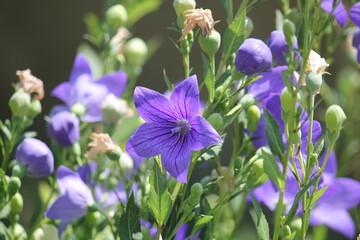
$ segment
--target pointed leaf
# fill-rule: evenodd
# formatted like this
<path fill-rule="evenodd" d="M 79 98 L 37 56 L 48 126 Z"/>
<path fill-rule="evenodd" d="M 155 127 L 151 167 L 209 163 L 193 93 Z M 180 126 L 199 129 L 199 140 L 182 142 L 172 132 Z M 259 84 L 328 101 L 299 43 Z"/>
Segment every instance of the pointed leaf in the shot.
<path fill-rule="evenodd" d="M 264 214 L 263 213 L 262 211 L 259 203 L 254 196 L 250 193 L 250 197 L 251 197 L 255 212 L 255 214 L 251 214 L 256 225 L 257 231 L 260 239 L 265 240 L 269 240 L 269 226 Z"/>
<path fill-rule="evenodd" d="M 264 166 L 265 173 L 266 173 L 273 183 L 277 185 L 280 189 L 283 189 L 285 185 L 284 182 L 280 169 L 276 160 L 273 155 L 266 151 L 267 150 L 262 150 L 262 156 L 264 160 L 263 162 Z"/>
<path fill-rule="evenodd" d="M 320 197 L 324 194 L 328 187 L 329 186 L 326 186 L 322 188 L 321 189 L 314 193 L 310 204 L 310 207 L 314 205 Z"/>
<path fill-rule="evenodd" d="M 121 216 L 117 226 L 119 235 L 121 240 L 133 240 L 138 239 L 137 237 L 141 231 L 139 217 L 139 210 L 137 206 L 135 204 L 134 197 L 133 193 L 132 193 L 129 198 L 128 202 L 127 202 L 125 211 L 124 212 Z"/>
<path fill-rule="evenodd" d="M 153 216 L 157 222 L 159 226 L 163 225 L 167 218 L 170 213 L 172 206 L 171 196 L 168 190 L 166 182 L 166 177 L 161 171 L 157 161 L 154 161 L 154 168 L 150 175 L 149 184 L 150 182 L 150 193 L 148 201 L 148 206 Z"/>
<path fill-rule="evenodd" d="M 167 75 L 166 71 L 167 70 L 163 69 L 163 74 L 164 80 L 170 92 L 173 92 L 174 88 L 174 86 L 171 82 L 168 76 Z"/>
<path fill-rule="evenodd" d="M 208 58 L 203 54 L 201 54 L 203 64 L 204 74 L 204 81 L 208 91 L 209 95 L 209 101 L 212 102 L 214 97 L 215 91 L 215 77 L 211 68 Z"/>
<path fill-rule="evenodd" d="M 284 149 L 284 145 L 282 141 L 282 136 L 278 123 L 274 117 L 264 108 L 264 116 L 266 128 L 266 134 L 270 148 L 273 154 L 277 155 L 281 160 L 283 155 Z"/>

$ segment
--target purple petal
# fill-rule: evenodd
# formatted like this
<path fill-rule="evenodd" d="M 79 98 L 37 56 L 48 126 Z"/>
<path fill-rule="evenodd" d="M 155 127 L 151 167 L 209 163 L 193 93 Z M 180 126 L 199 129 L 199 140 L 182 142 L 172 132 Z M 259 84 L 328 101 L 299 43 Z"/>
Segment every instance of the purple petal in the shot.
<path fill-rule="evenodd" d="M 360 63 L 360 44 L 359 47 L 357 49 L 357 62 Z"/>
<path fill-rule="evenodd" d="M 335 4 L 336 8 L 334 10 L 333 8 L 334 4 L 334 0 L 323 0 L 321 4 L 321 8 L 332 15 L 340 25 L 342 27 L 344 27 L 346 25 L 347 19 L 347 14 L 346 9 L 343 3 L 339 0 L 337 0 Z"/>
<path fill-rule="evenodd" d="M 78 54 L 75 59 L 74 62 L 72 69 L 69 80 L 70 83 L 73 83 L 77 81 L 78 77 L 84 74 L 88 75 L 91 77 L 92 75 L 90 66 L 88 62 L 84 56 L 80 54 Z"/>
<path fill-rule="evenodd" d="M 58 186 L 60 190 L 63 194 L 68 194 L 74 196 L 74 202 L 77 201 L 82 204 L 92 204 L 94 200 L 93 199 L 92 194 L 90 190 L 82 180 L 79 174 L 64 166 L 60 166 L 57 170 L 57 178 Z"/>
<path fill-rule="evenodd" d="M 201 116 L 197 116 L 191 120 L 191 130 L 189 134 L 194 142 L 191 145 L 191 150 L 197 151 L 202 149 L 208 146 L 222 142 L 222 140 L 220 136 L 217 132 L 208 121 Z"/>
<path fill-rule="evenodd" d="M 349 209 L 360 203 L 360 182 L 349 178 L 336 178 L 328 188 L 325 192 L 323 196 L 318 200 L 317 204 L 322 206 L 326 206 L 330 207 L 334 209 Z"/>
<path fill-rule="evenodd" d="M 356 48 L 358 48 L 360 44 L 360 28 L 357 28 L 353 35 L 352 46 Z"/>
<path fill-rule="evenodd" d="M 52 116 L 48 125 L 48 132 L 50 136 L 57 140 L 59 144 L 65 147 L 71 146 L 75 142 L 79 140 L 80 136 L 80 122 L 78 118 L 74 115 L 71 113 L 67 111 L 61 111 L 63 112 L 59 112 Z"/>
<path fill-rule="evenodd" d="M 252 193 L 259 202 L 265 204 L 270 210 L 274 211 L 276 207 L 277 202 L 279 197 L 279 192 L 278 190 L 271 181 L 266 181 L 265 183 L 258 187 L 254 189 Z"/>
<path fill-rule="evenodd" d="M 115 205 L 120 201 L 124 203 L 126 203 L 127 199 L 127 197 L 123 182 L 119 182 L 119 183 L 114 189 L 108 190 L 106 184 L 96 184 L 95 189 L 94 188 L 96 201 L 102 203 L 101 207 L 104 209 Z"/>
<path fill-rule="evenodd" d="M 325 224 L 325 225 L 349 238 L 351 238 L 355 237 L 355 225 L 351 217 L 347 211 L 342 209 L 335 209 L 329 206 L 325 206 L 327 207 L 319 207 L 315 208 L 311 211 L 310 224 L 313 225 L 318 225 Z"/>
<path fill-rule="evenodd" d="M 81 165 L 83 166 L 78 167 L 77 172 L 79 175 L 81 179 L 84 183 L 87 183 L 90 178 L 91 173 L 90 170 L 90 165 L 86 163 L 86 164 Z"/>
<path fill-rule="evenodd" d="M 63 194 L 65 195 L 60 196 L 54 201 L 45 214 L 46 217 L 52 219 L 60 219 L 63 221 L 69 221 L 77 219 L 85 215 L 87 211 L 87 209 L 86 205 L 81 202 L 74 201 L 73 196 L 68 194 Z"/>
<path fill-rule="evenodd" d="M 308 136 L 309 125 L 310 121 L 307 119 L 301 126 L 301 132 L 302 134 L 301 139 L 302 143 L 301 150 L 304 154 L 305 153 L 307 152 Z M 320 136 L 322 132 L 321 124 L 317 121 L 313 121 L 312 141 L 312 142 L 315 146 L 316 141 Z M 306 115 L 307 117 L 307 114 Z"/>
<path fill-rule="evenodd" d="M 187 239 L 186 236 L 187 238 L 189 226 L 188 224 L 182 224 L 177 231 L 175 236 L 174 239 L 175 240 L 182 240 Z"/>
<path fill-rule="evenodd" d="M 138 156 L 147 158 L 156 156 L 163 152 L 164 148 L 170 147 L 172 143 L 171 139 L 176 136 L 174 134 L 172 137 L 172 133 L 171 128 L 175 127 L 175 123 L 167 121 L 169 122 L 155 123 L 157 122 L 149 123 L 145 123 L 140 126 L 133 134 L 129 139 L 126 147 L 127 151 L 134 151 Z"/>
<path fill-rule="evenodd" d="M 168 99 L 159 93 L 155 91 L 142 87 L 136 87 L 134 94 L 134 102 L 138 112 L 143 119 L 148 122 L 158 122 L 172 120 L 176 120 L 176 116 L 173 111 L 173 107 Z"/>
<path fill-rule="evenodd" d="M 176 87 L 170 98 L 171 103 L 176 111 L 177 113 L 178 120 L 183 119 L 189 120 L 194 116 L 198 115 L 199 111 L 199 95 L 198 84 L 196 75 L 193 75 L 183 81 L 178 85 Z"/>
<path fill-rule="evenodd" d="M 47 176 L 53 173 L 54 169 L 54 159 L 53 155 L 51 151 L 45 143 L 37 139 L 33 138 L 25 138 L 17 148 L 16 153 L 16 160 L 26 166 L 27 166 L 27 172 L 30 177 L 38 177 Z"/>
<path fill-rule="evenodd" d="M 190 163 L 191 155 L 190 142 L 185 139 L 183 139 L 179 136 L 174 136 L 169 140 L 170 146 L 165 146 L 161 156 L 163 167 L 174 177 L 179 181 L 183 183 L 187 183 L 188 168 Z"/>
<path fill-rule="evenodd" d="M 327 185 L 331 184 L 335 178 L 337 173 L 337 167 L 336 156 L 334 151 L 333 150 L 330 154 L 329 158 L 325 167 L 324 171 L 322 175 L 324 184 Z M 322 166 L 322 164 L 325 158 L 326 154 L 325 151 L 320 158 L 319 161 L 319 166 Z"/>
<path fill-rule="evenodd" d="M 139 168 L 144 161 L 144 157 L 141 157 L 135 153 L 134 149 L 130 144 L 128 141 L 126 149 L 128 154 L 129 154 L 129 156 L 133 159 L 135 166 L 135 167 Z"/>
<path fill-rule="evenodd" d="M 120 71 L 114 72 L 105 75 L 95 82 L 96 84 L 105 85 L 109 93 L 113 93 L 115 96 L 120 97 L 123 93 L 126 87 L 127 81 L 127 77 L 126 73 Z"/>
<path fill-rule="evenodd" d="M 359 27 L 360 27 L 360 2 L 359 2 L 355 4 L 354 4 L 350 10 L 349 15 L 350 15 L 350 19 L 354 22 L 353 23 Z"/>
<path fill-rule="evenodd" d="M 60 84 L 52 90 L 51 95 L 58 98 L 64 102 L 64 103 L 68 104 L 69 94 L 70 90 L 70 86 L 69 82 L 64 82 Z"/>

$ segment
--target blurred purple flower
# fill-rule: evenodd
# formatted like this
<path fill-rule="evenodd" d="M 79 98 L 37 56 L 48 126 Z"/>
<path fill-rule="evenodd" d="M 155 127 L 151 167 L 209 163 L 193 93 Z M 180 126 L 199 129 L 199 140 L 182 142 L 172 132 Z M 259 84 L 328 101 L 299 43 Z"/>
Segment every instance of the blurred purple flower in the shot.
<path fill-rule="evenodd" d="M 336 178 L 336 158 L 334 153 L 331 153 L 327 164 L 323 173 L 320 188 L 327 186 L 328 188 L 322 196 L 312 208 L 310 219 L 310 225 L 320 225 L 325 224 L 330 228 L 340 233 L 349 238 L 353 238 L 355 235 L 355 224 L 347 210 L 355 206 L 360 203 L 360 182 L 354 180 L 349 178 Z M 275 210 L 279 195 L 279 190 L 274 184 L 268 181 L 253 191 L 254 196 L 258 199 L 258 201 L 266 205 L 271 210 Z M 285 207 L 288 211 L 293 202 L 296 194 L 300 189 L 296 180 L 291 174 L 288 174 L 286 181 L 287 185 L 285 191 L 284 202 L 287 206 Z M 324 153 L 319 162 L 320 166 L 324 160 L 325 155 Z M 301 209 L 298 209 L 297 213 L 301 215 Z"/>
<path fill-rule="evenodd" d="M 140 219 L 140 224 L 146 228 L 149 229 L 150 234 L 154 239 L 155 237 L 155 236 L 157 232 L 157 228 L 152 226 L 153 225 L 149 222 L 141 218 Z"/>
<path fill-rule="evenodd" d="M 360 2 L 359 2 L 355 4 L 351 7 L 349 14 L 350 16 L 350 18 L 354 24 L 358 26 L 359 28 L 360 26 Z"/>
<path fill-rule="evenodd" d="M 243 72 L 247 75 L 258 73 L 265 71 L 271 68 L 272 62 L 272 55 L 271 51 L 267 45 L 262 41 L 258 39 L 252 38 L 247 38 L 239 48 L 236 55 L 235 63 L 236 67 L 239 72 Z"/>
<path fill-rule="evenodd" d="M 184 223 L 186 224 L 181 225 L 176 234 L 174 238 L 174 240 L 193 240 L 198 239 L 200 235 L 200 231 L 199 231 L 191 238 L 189 238 L 190 233 L 189 231 L 190 225 L 188 223 Z"/>
<path fill-rule="evenodd" d="M 221 138 L 214 128 L 203 117 L 199 115 L 199 93 L 197 79 L 195 75 L 185 80 L 179 84 L 171 95 L 169 99 L 159 93 L 149 89 L 141 87 L 135 88 L 134 100 L 137 110 L 142 118 L 147 122 L 141 125 L 133 134 L 129 139 L 126 147 L 128 151 L 133 149 L 136 154 L 141 157 L 153 157 L 161 154 L 162 162 L 165 169 L 174 177 L 179 181 L 186 183 L 190 161 L 192 151 L 200 150 L 208 146 L 221 142 Z"/>
<path fill-rule="evenodd" d="M 279 65 L 287 65 L 286 58 L 286 54 L 290 53 L 289 52 L 289 47 L 287 43 L 286 44 L 285 34 L 280 30 L 274 30 L 276 31 L 272 31 L 268 40 L 266 43 L 269 48 L 270 48 L 273 58 L 274 62 L 275 62 Z M 298 49 L 298 44 L 297 39 L 294 35 L 295 39 L 292 48 L 294 49 Z M 299 51 L 295 51 L 294 54 L 295 59 L 300 60 L 300 55 Z"/>
<path fill-rule="evenodd" d="M 360 28 L 356 28 L 358 29 L 354 32 L 353 37 L 352 43 L 353 47 L 358 48 L 360 44 Z"/>
<path fill-rule="evenodd" d="M 72 145 L 80 139 L 80 122 L 78 118 L 73 114 L 67 111 L 60 111 L 49 117 L 51 118 L 48 124 L 48 133 L 52 138 L 56 139 L 57 142 L 64 147 L 67 147 Z"/>
<path fill-rule="evenodd" d="M 101 121 L 102 117 L 101 110 L 101 105 L 107 96 L 111 93 L 118 97 L 121 96 L 125 89 L 127 81 L 127 75 L 123 72 L 119 71 L 110 73 L 105 75 L 98 80 L 94 81 L 91 72 L 90 66 L 85 57 L 81 55 L 77 55 L 72 70 L 69 81 L 60 84 L 50 93 L 64 102 L 70 110 L 75 104 L 79 104 L 85 108 L 85 113 L 81 116 L 81 120 L 88 122 L 92 122 Z"/>
<path fill-rule="evenodd" d="M 27 175 L 31 177 L 40 177 L 47 176 L 53 173 L 54 169 L 54 159 L 53 155 L 51 151 L 45 143 L 37 139 L 33 138 L 25 138 L 20 144 L 17 148 L 16 153 L 16 160 L 27 167 Z"/>
<path fill-rule="evenodd" d="M 59 228 L 59 234 L 61 235 L 62 231 L 65 230 L 66 226 L 74 220 L 78 219 L 86 215 L 88 206 L 93 204 L 94 200 L 90 190 L 82 180 L 79 174 L 64 166 L 60 166 L 57 170 L 57 182 L 61 193 L 47 210 L 45 217 L 52 219 L 60 219 L 61 221 Z"/>
<path fill-rule="evenodd" d="M 334 0 L 322 0 L 321 4 L 321 8 L 325 11 L 329 13 L 334 17 L 341 27 L 343 27 L 346 25 L 347 19 L 347 12 L 345 7 L 343 3 L 339 0 L 337 0 L 334 4 Z M 334 8 L 335 6 L 335 10 Z"/>

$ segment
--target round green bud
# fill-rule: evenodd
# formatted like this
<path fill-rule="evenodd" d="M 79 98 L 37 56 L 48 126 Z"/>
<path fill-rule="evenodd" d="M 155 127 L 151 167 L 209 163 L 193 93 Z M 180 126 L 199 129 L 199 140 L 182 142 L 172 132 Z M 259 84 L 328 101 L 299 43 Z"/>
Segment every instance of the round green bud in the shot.
<path fill-rule="evenodd" d="M 245 22 L 246 37 L 248 37 L 252 32 L 254 28 L 254 25 L 252 20 L 248 17 L 246 17 Z"/>
<path fill-rule="evenodd" d="M 146 59 L 148 55 L 148 49 L 146 44 L 142 39 L 138 38 L 134 38 L 127 42 L 127 43 L 125 47 L 125 57 L 127 64 L 128 64 L 132 66 L 142 66 L 146 60 Z"/>
<path fill-rule="evenodd" d="M 124 173 L 128 173 L 132 168 L 133 170 L 134 162 L 133 160 L 128 153 L 124 152 L 125 153 L 121 153 L 120 161 L 120 165 Z"/>
<path fill-rule="evenodd" d="M 203 192 L 203 188 L 201 184 L 199 183 L 194 183 L 191 188 L 191 195 L 196 196 L 201 196 L 201 195 Z"/>
<path fill-rule="evenodd" d="M 293 135 L 293 142 L 295 143 L 299 143 L 299 140 L 300 142 L 302 135 L 300 127 L 298 130 L 297 128 L 297 130 Z"/>
<path fill-rule="evenodd" d="M 252 185 L 252 186 L 261 184 L 268 180 L 268 178 L 264 171 L 263 159 L 257 159 L 252 165 L 249 174 L 247 178 L 248 185 Z"/>
<path fill-rule="evenodd" d="M 294 37 L 296 32 L 296 28 L 295 26 L 290 20 L 286 19 L 285 20 L 283 24 L 283 31 L 285 35 L 286 41 L 290 47 L 291 45 L 292 47 L 295 38 Z"/>
<path fill-rule="evenodd" d="M 20 188 L 21 186 L 21 182 L 19 178 L 14 176 L 13 175 L 10 179 L 10 180 L 8 184 L 8 192 L 9 196 L 12 196 L 16 194 Z"/>
<path fill-rule="evenodd" d="M 59 240 L 59 235 L 58 230 L 54 225 L 50 224 L 45 224 L 40 228 L 36 229 L 33 234 L 33 240 Z"/>
<path fill-rule="evenodd" d="M 22 212 L 23 206 L 23 199 L 21 194 L 17 192 L 11 199 L 11 213 L 14 214 L 20 214 Z"/>
<path fill-rule="evenodd" d="M 118 98 L 114 95 L 110 93 L 105 99 L 101 106 L 102 116 L 102 120 L 105 124 L 114 125 L 118 122 L 118 120 L 122 117 L 127 113 L 128 109 L 126 101 L 122 100 Z"/>
<path fill-rule="evenodd" d="M 255 101 L 253 94 L 249 93 L 247 94 L 246 94 L 240 99 L 239 103 L 243 105 L 245 109 L 247 109 L 251 106 L 254 105 Z"/>
<path fill-rule="evenodd" d="M 176 12 L 177 16 L 185 16 L 185 13 L 183 13 L 187 10 L 194 9 L 196 8 L 196 4 L 195 0 L 174 0 L 173 2 L 173 6 Z"/>
<path fill-rule="evenodd" d="M 31 100 L 31 104 L 28 112 L 27 115 L 30 118 L 34 118 L 40 114 L 42 110 L 42 107 L 40 101 L 36 99 L 32 99 L 34 100 Z"/>
<path fill-rule="evenodd" d="M 290 222 L 290 226 L 292 230 L 293 228 L 293 231 L 295 231 L 299 233 L 301 232 L 302 220 L 301 218 L 296 218 Z"/>
<path fill-rule="evenodd" d="M 249 107 L 247 111 L 248 129 L 250 132 L 254 132 L 257 129 L 259 121 L 261 117 L 261 112 L 258 106 L 254 105 L 253 105 Z"/>
<path fill-rule="evenodd" d="M 199 43 L 201 48 L 207 55 L 212 56 L 219 50 L 221 42 L 221 37 L 220 33 L 215 30 L 212 30 L 210 34 L 211 35 L 205 36 L 200 35 L 199 38 Z"/>
<path fill-rule="evenodd" d="M 330 133 L 335 132 L 339 132 L 343 125 L 343 123 L 346 119 L 346 116 L 344 112 L 340 106 L 333 104 L 335 105 L 331 105 L 327 110 L 325 114 L 325 120 L 327 129 Z"/>
<path fill-rule="evenodd" d="M 220 86 L 216 88 L 215 93 L 215 98 L 220 98 L 221 94 L 225 91 L 225 87 L 224 86 Z"/>
<path fill-rule="evenodd" d="M 286 225 L 282 227 L 280 234 L 283 238 L 287 238 L 287 237 L 291 236 L 291 229 L 289 225 Z"/>
<path fill-rule="evenodd" d="M 241 156 L 239 156 L 235 158 L 234 165 L 234 172 L 236 173 L 240 171 L 242 169 L 244 160 Z"/>
<path fill-rule="evenodd" d="M 24 165 L 18 162 L 15 162 L 17 163 L 13 166 L 12 171 L 12 176 L 16 177 L 21 178 L 25 177 L 27 174 L 27 167 Z"/>
<path fill-rule="evenodd" d="M 203 177 L 200 181 L 200 183 L 204 188 L 211 180 L 212 179 L 208 176 Z"/>
<path fill-rule="evenodd" d="M 221 114 L 218 113 L 214 113 L 210 115 L 207 119 L 210 123 L 216 130 L 220 130 L 222 128 L 224 121 L 223 123 L 223 119 L 221 115 Z"/>
<path fill-rule="evenodd" d="M 72 105 L 71 110 L 72 113 L 77 116 L 80 117 L 86 113 L 86 109 L 84 105 L 81 103 L 76 103 Z"/>
<path fill-rule="evenodd" d="M 113 176 L 111 176 L 108 178 L 107 187 L 110 191 L 111 190 L 113 189 L 118 185 L 119 181 Z"/>
<path fill-rule="evenodd" d="M 15 225 L 13 229 L 13 233 L 14 239 L 28 239 L 25 229 L 18 223 L 15 223 Z"/>
<path fill-rule="evenodd" d="M 292 101 L 292 95 L 289 91 L 287 87 L 285 87 L 282 91 L 280 97 L 282 110 L 285 112 L 287 112 L 291 111 L 292 107 L 293 107 L 291 103 Z"/>
<path fill-rule="evenodd" d="M 16 91 L 12 96 L 9 101 L 9 106 L 11 110 L 13 115 L 17 117 L 22 117 L 26 116 L 30 108 L 31 104 L 31 97 L 29 93 L 22 91 L 24 90 L 18 90 L 20 91 Z"/>
<path fill-rule="evenodd" d="M 102 217 L 101 213 L 97 211 L 98 212 L 90 212 L 86 215 L 85 219 L 89 226 L 94 227 L 96 226 L 100 219 L 101 221 Z"/>
<path fill-rule="evenodd" d="M 322 74 L 320 73 L 310 72 L 306 74 L 306 86 L 308 90 L 312 93 L 318 92 L 320 88 L 322 83 Z"/>
<path fill-rule="evenodd" d="M 126 10 L 124 6 L 120 4 L 116 4 L 107 10 L 105 14 L 106 23 L 112 28 L 114 29 L 118 29 L 120 27 L 125 25 L 127 21 L 128 17 L 127 11 Z"/>

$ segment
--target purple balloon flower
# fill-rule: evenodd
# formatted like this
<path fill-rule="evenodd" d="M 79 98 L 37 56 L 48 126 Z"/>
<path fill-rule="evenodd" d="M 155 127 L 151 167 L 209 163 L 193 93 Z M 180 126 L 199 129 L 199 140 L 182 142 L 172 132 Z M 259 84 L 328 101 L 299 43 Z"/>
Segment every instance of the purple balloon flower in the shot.
<path fill-rule="evenodd" d="M 174 238 L 174 240 L 194 240 L 199 238 L 201 232 L 199 231 L 191 238 L 189 238 L 190 233 L 189 230 L 190 227 L 188 223 L 184 223 L 186 224 L 181 225 L 176 234 Z"/>
<path fill-rule="evenodd" d="M 77 54 L 70 77 L 69 82 L 65 82 L 59 85 L 50 93 L 64 102 L 70 110 L 75 104 L 82 105 L 85 109 L 85 113 L 81 116 L 81 120 L 88 122 L 92 122 L 101 121 L 102 117 L 101 110 L 101 105 L 107 96 L 111 93 L 118 97 L 121 96 L 125 89 L 127 81 L 127 75 L 123 72 L 119 71 L 110 73 L 105 75 L 98 80 L 94 81 L 91 72 L 90 66 L 85 57 Z"/>
<path fill-rule="evenodd" d="M 60 191 L 62 195 L 58 196 L 49 208 L 45 214 L 45 217 L 52 219 L 60 219 L 61 221 L 59 228 L 59 234 L 63 231 L 69 223 L 86 215 L 88 206 L 94 203 L 94 200 L 90 190 L 82 180 L 79 174 L 64 166 L 60 166 L 57 170 L 57 181 Z"/>
<path fill-rule="evenodd" d="M 197 79 L 195 74 L 179 84 L 171 95 L 169 99 L 159 93 L 149 89 L 141 87 L 135 88 L 134 99 L 135 105 L 140 115 L 146 122 L 137 129 L 129 139 L 126 146 L 128 151 L 132 148 L 137 155 L 141 157 L 153 157 L 161 154 L 162 164 L 167 171 L 179 181 L 186 183 L 192 151 L 200 150 L 208 146 L 218 143 L 222 141 L 221 137 L 206 119 L 199 115 L 199 93 Z"/>
<path fill-rule="evenodd" d="M 351 7 L 349 14 L 350 15 L 350 19 L 354 22 L 353 23 L 359 27 L 360 27 L 360 2 L 359 2 L 355 4 Z"/>
<path fill-rule="evenodd" d="M 236 67 L 239 72 L 243 72 L 247 75 L 253 74 L 265 71 L 271 67 L 272 63 L 272 56 L 271 51 L 267 45 L 263 41 L 254 38 L 250 38 L 245 40 L 238 50 L 236 56 L 235 63 Z"/>
<path fill-rule="evenodd" d="M 25 138 L 17 148 L 16 153 L 16 160 L 27 167 L 27 175 L 31 177 L 40 177 L 47 176 L 53 173 L 54 169 L 54 159 L 53 155 L 51 151 L 45 143 L 37 139 L 33 138 Z"/>
<path fill-rule="evenodd" d="M 325 11 L 329 13 L 334 17 L 341 27 L 343 27 L 346 25 L 347 19 L 347 12 L 345 7 L 343 3 L 339 0 L 337 0 L 334 4 L 334 0 L 322 0 L 321 4 L 321 8 Z M 335 10 L 334 8 L 335 6 Z"/>
<path fill-rule="evenodd" d="M 279 65 L 287 65 L 286 58 L 285 58 L 287 53 L 288 55 L 289 51 L 289 47 L 287 43 L 286 44 L 285 34 L 280 30 L 276 30 L 271 32 L 270 36 L 266 44 L 270 48 L 274 61 L 275 62 Z M 295 39 L 292 48 L 294 49 L 298 49 L 298 46 L 297 39 L 294 35 Z M 294 55 L 297 60 L 300 60 L 300 54 L 297 50 L 296 52 L 295 50 Z"/>
<path fill-rule="evenodd" d="M 80 122 L 78 118 L 73 114 L 67 111 L 60 111 L 51 116 L 50 117 L 50 121 L 48 124 L 48 133 L 52 138 L 56 139 L 58 143 L 64 147 L 67 147 L 72 145 L 80 139 Z"/>

